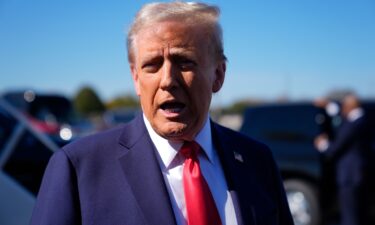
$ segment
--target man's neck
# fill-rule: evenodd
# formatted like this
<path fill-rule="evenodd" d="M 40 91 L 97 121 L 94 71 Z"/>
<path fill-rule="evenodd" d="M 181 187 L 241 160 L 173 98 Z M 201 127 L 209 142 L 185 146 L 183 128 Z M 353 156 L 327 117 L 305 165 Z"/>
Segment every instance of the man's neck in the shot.
<path fill-rule="evenodd" d="M 148 132 L 160 156 L 162 161 L 166 168 L 168 167 L 177 153 L 181 147 L 184 141 L 177 142 L 179 141 L 170 141 L 159 135 L 153 128 L 151 124 L 143 113 L 143 118 Z M 202 129 L 198 133 L 194 139 L 202 148 L 211 162 L 213 155 L 212 150 L 213 148 L 212 143 L 211 126 L 209 116 L 207 118 Z"/>

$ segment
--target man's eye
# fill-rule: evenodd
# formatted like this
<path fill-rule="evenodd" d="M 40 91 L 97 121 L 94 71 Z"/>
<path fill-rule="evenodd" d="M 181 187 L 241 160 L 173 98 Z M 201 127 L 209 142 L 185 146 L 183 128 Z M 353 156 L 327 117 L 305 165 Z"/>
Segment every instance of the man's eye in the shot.
<path fill-rule="evenodd" d="M 190 60 L 180 60 L 178 63 L 178 64 L 182 71 L 183 70 L 192 70 L 196 65 L 196 63 L 194 61 Z"/>
<path fill-rule="evenodd" d="M 151 63 L 146 63 L 143 65 L 142 66 L 142 70 L 145 72 L 150 73 L 154 73 L 158 71 L 160 67 L 160 63 L 156 62 L 149 62 Z"/>

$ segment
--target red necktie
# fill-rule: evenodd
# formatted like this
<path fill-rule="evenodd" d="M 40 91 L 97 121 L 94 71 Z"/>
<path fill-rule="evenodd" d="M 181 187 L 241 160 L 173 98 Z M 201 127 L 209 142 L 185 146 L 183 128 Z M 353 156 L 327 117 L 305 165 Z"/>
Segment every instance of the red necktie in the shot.
<path fill-rule="evenodd" d="M 187 212 L 188 225 L 220 225 L 222 224 L 213 198 L 208 186 L 201 172 L 199 164 L 198 155 L 200 147 L 196 142 L 185 142 L 180 151 L 186 158 L 183 170 L 183 182 Z"/>

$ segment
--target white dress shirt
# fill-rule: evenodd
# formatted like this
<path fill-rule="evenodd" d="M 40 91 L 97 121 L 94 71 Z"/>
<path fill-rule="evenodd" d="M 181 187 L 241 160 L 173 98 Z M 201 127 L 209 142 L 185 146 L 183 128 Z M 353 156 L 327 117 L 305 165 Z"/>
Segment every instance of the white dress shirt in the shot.
<path fill-rule="evenodd" d="M 214 147 L 212 141 L 210 121 L 208 115 L 205 124 L 201 131 L 200 131 L 194 140 L 200 145 L 204 152 L 204 153 L 201 152 L 198 156 L 202 173 L 209 186 L 214 199 L 223 225 L 237 225 L 237 221 L 232 199 L 227 187 L 227 185 L 220 161 L 217 155 Z M 185 158 L 180 154 L 178 154 L 179 150 L 183 144 L 183 142 L 171 142 L 160 136 L 154 131 L 146 117 L 143 115 L 146 127 L 153 143 L 156 147 L 159 156 L 159 162 L 171 201 L 175 217 L 178 225 L 183 225 L 187 224 L 187 214 L 184 195 L 183 184 L 183 166 Z"/>
<path fill-rule="evenodd" d="M 348 113 L 347 118 L 348 121 L 352 122 L 360 118 L 364 115 L 364 112 L 362 108 L 356 108 L 352 110 Z"/>

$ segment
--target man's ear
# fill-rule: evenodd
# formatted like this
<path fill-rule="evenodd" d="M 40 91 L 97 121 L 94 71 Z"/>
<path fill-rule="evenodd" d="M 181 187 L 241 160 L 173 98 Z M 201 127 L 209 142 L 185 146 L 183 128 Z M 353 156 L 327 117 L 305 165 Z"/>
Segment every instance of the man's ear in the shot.
<path fill-rule="evenodd" d="M 138 74 L 136 67 L 134 63 L 131 63 L 130 65 L 131 75 L 132 73 L 133 84 L 135 88 L 136 92 L 136 93 L 139 97 L 141 94 Z"/>
<path fill-rule="evenodd" d="M 215 81 L 214 79 L 212 89 L 213 93 L 215 93 L 219 91 L 223 85 L 225 78 L 226 66 L 226 62 L 223 60 L 217 64 L 217 66 L 215 72 Z"/>

